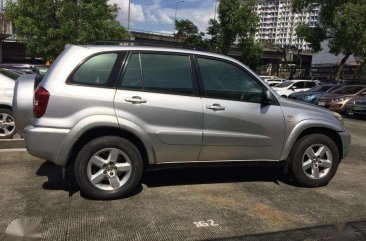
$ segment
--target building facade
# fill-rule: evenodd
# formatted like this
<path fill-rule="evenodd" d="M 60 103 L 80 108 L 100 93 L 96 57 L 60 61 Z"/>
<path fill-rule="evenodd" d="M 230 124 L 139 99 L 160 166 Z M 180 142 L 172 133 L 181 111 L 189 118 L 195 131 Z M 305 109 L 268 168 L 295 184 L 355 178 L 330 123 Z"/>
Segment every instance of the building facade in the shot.
<path fill-rule="evenodd" d="M 314 6 L 312 10 L 300 13 L 292 13 L 292 7 L 291 0 L 257 0 L 256 11 L 260 19 L 260 24 L 258 32 L 256 34 L 256 40 L 261 42 L 274 44 L 274 45 L 282 47 L 292 46 L 300 50 L 305 50 L 310 51 L 311 47 L 303 39 L 296 36 L 296 27 L 300 24 L 306 24 L 310 26 L 316 26 L 319 16 L 319 6 Z"/>

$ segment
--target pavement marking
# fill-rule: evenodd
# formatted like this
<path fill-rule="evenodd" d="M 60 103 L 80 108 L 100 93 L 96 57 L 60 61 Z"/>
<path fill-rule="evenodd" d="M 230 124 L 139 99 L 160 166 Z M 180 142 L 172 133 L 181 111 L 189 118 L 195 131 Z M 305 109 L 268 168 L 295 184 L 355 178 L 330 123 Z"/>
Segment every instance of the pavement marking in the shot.
<path fill-rule="evenodd" d="M 193 224 L 195 224 L 197 228 L 204 227 L 211 227 L 218 226 L 220 225 L 216 223 L 211 219 L 206 221 L 201 221 L 193 222 Z"/>
<path fill-rule="evenodd" d="M 0 152 L 27 152 L 27 149 L 25 148 L 10 148 L 6 149 L 0 149 Z"/>

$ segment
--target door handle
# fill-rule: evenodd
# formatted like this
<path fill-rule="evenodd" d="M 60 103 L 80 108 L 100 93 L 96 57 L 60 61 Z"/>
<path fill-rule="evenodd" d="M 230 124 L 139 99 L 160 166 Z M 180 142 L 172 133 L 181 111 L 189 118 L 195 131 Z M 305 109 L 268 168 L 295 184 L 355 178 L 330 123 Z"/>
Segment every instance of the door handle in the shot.
<path fill-rule="evenodd" d="M 144 99 L 143 99 L 139 96 L 134 96 L 130 98 L 126 98 L 125 101 L 128 102 L 135 104 L 147 103 L 146 102 L 148 101 Z"/>
<path fill-rule="evenodd" d="M 213 104 L 211 105 L 207 105 L 206 108 L 209 109 L 213 110 L 214 111 L 221 111 L 225 110 L 225 107 L 224 107 L 219 104 Z"/>

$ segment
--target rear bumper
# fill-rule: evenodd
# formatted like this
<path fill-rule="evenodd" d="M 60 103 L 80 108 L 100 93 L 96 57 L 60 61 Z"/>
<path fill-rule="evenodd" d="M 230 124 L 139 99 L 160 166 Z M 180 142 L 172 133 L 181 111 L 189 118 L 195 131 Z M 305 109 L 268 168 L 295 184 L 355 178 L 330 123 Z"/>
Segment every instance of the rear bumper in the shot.
<path fill-rule="evenodd" d="M 24 130 L 25 143 L 27 151 L 32 155 L 53 162 L 58 165 L 63 165 L 64 160 L 59 160 L 58 155 L 63 142 L 65 138 L 68 134 L 70 130 L 68 129 L 49 128 L 41 127 L 27 126 Z"/>
<path fill-rule="evenodd" d="M 346 157 L 346 156 L 349 152 L 351 143 L 351 135 L 346 131 L 342 131 L 344 132 L 339 132 L 340 137 L 342 142 L 343 151 L 342 152 L 343 154 L 341 158 L 342 158 L 342 159 Z"/>

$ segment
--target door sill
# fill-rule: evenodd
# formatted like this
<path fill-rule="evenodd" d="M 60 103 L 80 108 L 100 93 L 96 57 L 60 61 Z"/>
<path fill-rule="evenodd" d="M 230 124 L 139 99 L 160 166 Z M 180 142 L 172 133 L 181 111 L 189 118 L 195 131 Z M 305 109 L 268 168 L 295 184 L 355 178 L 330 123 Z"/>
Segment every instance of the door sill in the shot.
<path fill-rule="evenodd" d="M 212 161 L 188 161 L 170 162 L 166 162 L 154 164 L 149 164 L 149 169 L 156 169 L 177 168 L 185 168 L 208 167 L 227 167 L 231 166 L 250 167 L 271 167 L 276 166 L 281 162 L 278 160 L 216 160 Z"/>

